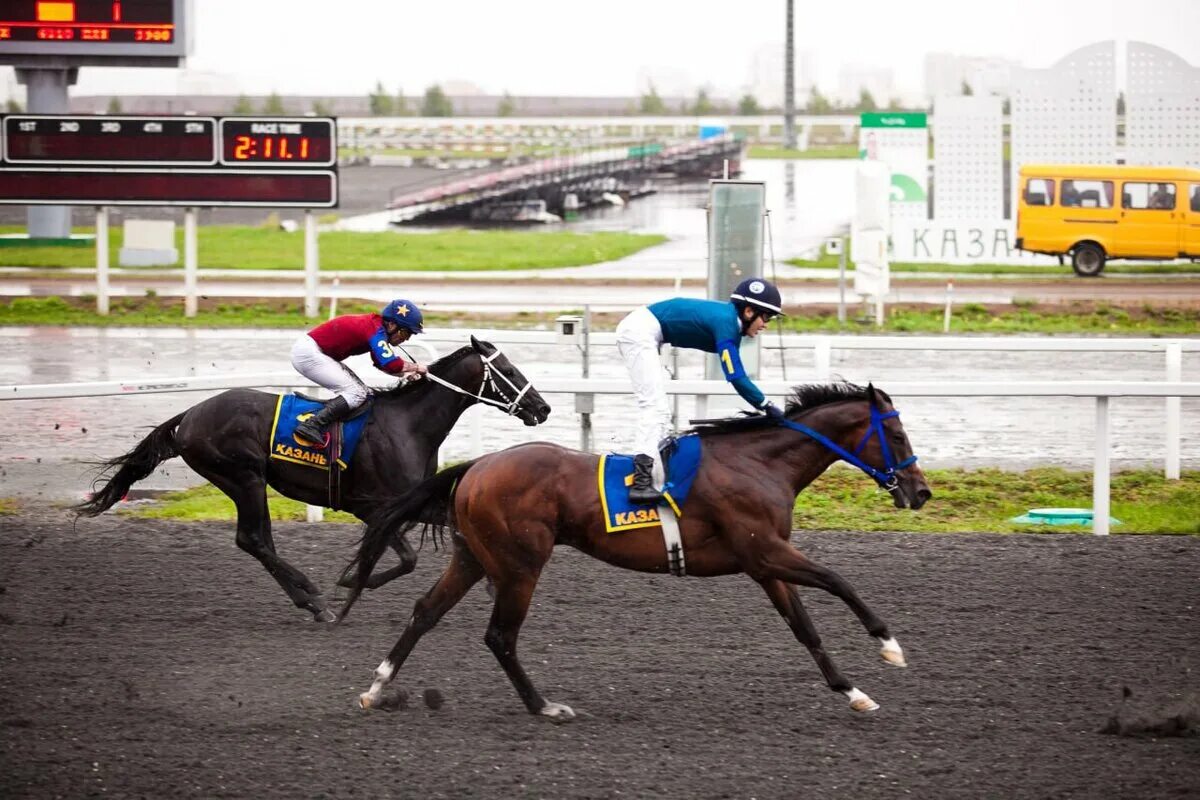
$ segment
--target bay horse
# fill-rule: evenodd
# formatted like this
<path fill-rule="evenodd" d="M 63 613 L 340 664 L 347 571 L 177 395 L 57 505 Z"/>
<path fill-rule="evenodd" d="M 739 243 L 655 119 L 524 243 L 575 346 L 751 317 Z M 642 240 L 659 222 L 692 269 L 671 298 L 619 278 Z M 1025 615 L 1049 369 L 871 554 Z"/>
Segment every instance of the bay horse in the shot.
<path fill-rule="evenodd" d="M 330 506 L 327 471 L 270 458 L 271 434 L 279 394 L 236 388 L 202 401 L 158 426 L 130 452 L 103 463 L 96 484 L 114 469 L 116 473 L 86 501 L 74 507 L 77 515 L 96 516 L 116 504 L 134 483 L 150 475 L 161 462 L 179 455 L 190 467 L 230 497 L 237 509 L 236 545 L 259 560 L 296 606 L 309 611 L 317 622 L 332 622 L 335 618 L 319 588 L 304 573 L 276 554 L 266 492 L 269 485 L 285 496 L 316 506 Z M 464 411 L 478 402 L 492 405 L 532 426 L 545 421 L 551 409 L 520 371 L 494 345 L 471 336 L 470 344 L 430 364 L 428 376 L 373 393 L 371 414 L 341 485 L 341 507 L 366 522 L 384 499 L 398 495 L 436 471 L 438 449 Z M 371 589 L 414 570 L 417 553 L 402 534 L 390 541 L 400 558 L 399 565 L 369 578 Z"/>
<path fill-rule="evenodd" d="M 745 573 L 760 584 L 799 642 L 806 646 L 831 689 L 847 696 L 854 711 L 873 711 L 879 706 L 843 676 L 826 652 L 795 587 L 821 588 L 844 601 L 881 646 L 881 657 L 895 666 L 906 666 L 903 652 L 888 628 L 839 574 L 810 560 L 788 542 L 797 494 L 840 458 L 861 468 L 892 496 L 895 506 L 919 509 L 932 495 L 889 396 L 873 387 L 840 383 L 795 387 L 780 421 L 760 414 L 702 422 L 694 430 L 700 437 L 702 460 L 678 522 L 689 574 L 700 577 Z M 660 525 L 607 534 L 598 492 L 598 456 L 544 443 L 521 445 L 443 470 L 387 505 L 368 525 L 356 555 L 343 574 L 354 579 L 338 620 L 348 613 L 394 531 L 408 531 L 422 522 L 436 534 L 448 527 L 458 528 L 449 564 L 434 587 L 418 601 L 404 633 L 374 673 L 372 688 L 358 697 L 362 708 L 388 707 L 393 701 L 383 693 L 419 639 L 486 574 L 494 586 L 494 606 L 484 638 L 530 713 L 564 721 L 575 715 L 567 705 L 545 701 L 525 672 L 517 656 L 517 638 L 541 572 L 556 544 L 568 545 L 612 565 L 643 572 L 664 573 L 670 568 Z"/>

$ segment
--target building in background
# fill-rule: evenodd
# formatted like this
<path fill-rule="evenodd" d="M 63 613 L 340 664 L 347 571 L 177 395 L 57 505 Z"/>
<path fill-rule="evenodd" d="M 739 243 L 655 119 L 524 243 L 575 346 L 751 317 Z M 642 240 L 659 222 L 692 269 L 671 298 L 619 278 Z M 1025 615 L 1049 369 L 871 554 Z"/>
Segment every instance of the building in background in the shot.
<path fill-rule="evenodd" d="M 924 61 L 924 93 L 927 101 L 932 101 L 939 97 L 962 95 L 964 83 L 970 86 L 973 94 L 1009 97 L 1012 89 L 1013 71 L 1021 66 L 1018 62 L 994 56 L 969 56 L 940 52 L 926 54 Z"/>

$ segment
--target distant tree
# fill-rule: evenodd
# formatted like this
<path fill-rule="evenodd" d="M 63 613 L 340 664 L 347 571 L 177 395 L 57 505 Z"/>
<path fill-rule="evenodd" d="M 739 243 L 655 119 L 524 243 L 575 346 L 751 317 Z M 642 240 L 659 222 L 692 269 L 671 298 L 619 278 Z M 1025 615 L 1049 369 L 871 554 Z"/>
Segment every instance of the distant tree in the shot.
<path fill-rule="evenodd" d="M 265 100 L 263 106 L 263 113 L 273 115 L 282 115 L 287 113 L 281 98 L 274 90 Z"/>
<path fill-rule="evenodd" d="M 120 99 L 117 97 L 111 97 L 107 106 L 107 113 L 112 114 L 118 114 L 122 113 L 122 105 Z"/>
<path fill-rule="evenodd" d="M 402 89 L 398 88 L 395 99 L 394 112 L 396 116 L 409 116 L 411 113 L 407 100 Z"/>
<path fill-rule="evenodd" d="M 890 98 L 887 106 L 887 110 L 892 111 L 898 111 L 903 110 L 904 107 L 899 98 L 894 97 Z"/>
<path fill-rule="evenodd" d="M 23 110 L 21 103 L 14 98 L 9 98 L 5 104 L 5 108 L 8 113 L 21 113 Z"/>
<path fill-rule="evenodd" d="M 330 101 L 322 99 L 313 100 L 312 107 L 312 112 L 318 116 L 332 116 L 332 106 Z"/>
<path fill-rule="evenodd" d="M 249 115 L 254 113 L 250 99 L 244 94 L 239 96 L 235 102 L 232 112 L 235 115 Z"/>
<path fill-rule="evenodd" d="M 818 115 L 827 115 L 834 109 L 829 100 L 823 96 L 815 85 L 810 90 L 808 101 L 806 108 L 807 114 Z"/>
<path fill-rule="evenodd" d="M 864 87 L 860 91 L 857 108 L 861 111 L 866 112 L 876 111 L 878 107 L 870 91 Z"/>
<path fill-rule="evenodd" d="M 506 91 L 499 102 L 497 108 L 497 116 L 502 117 L 512 117 L 516 110 L 516 105 L 511 95 Z"/>
<path fill-rule="evenodd" d="M 1002 114 L 1006 116 L 1011 114 L 1011 99 L 1006 97 L 1003 102 L 1002 107 Z"/>
<path fill-rule="evenodd" d="M 968 82 L 964 79 L 961 86 L 961 94 L 964 96 L 971 96 L 975 93 L 972 88 Z"/>
<path fill-rule="evenodd" d="M 1116 106 L 1116 111 L 1117 115 L 1122 116 L 1126 114 L 1126 100 L 1123 90 L 1118 95 Z"/>
<path fill-rule="evenodd" d="M 739 100 L 738 111 L 739 115 L 752 116 L 760 115 L 762 110 L 753 94 L 746 94 Z"/>
<path fill-rule="evenodd" d="M 657 93 L 655 86 L 651 83 L 647 92 L 641 95 L 639 103 L 639 113 L 647 115 L 662 115 L 667 113 L 666 105 Z"/>
<path fill-rule="evenodd" d="M 454 113 L 452 104 L 439 85 L 434 84 L 426 89 L 421 108 L 422 115 L 428 117 L 449 117 Z"/>
<path fill-rule="evenodd" d="M 375 89 L 368 96 L 370 114 L 374 116 L 392 116 L 394 113 L 394 105 L 393 98 L 386 91 L 380 81 L 377 81 Z"/>
<path fill-rule="evenodd" d="M 702 88 L 698 90 L 696 99 L 691 109 L 691 113 L 696 116 L 710 115 L 716 112 L 716 107 L 710 99 L 706 90 Z"/>

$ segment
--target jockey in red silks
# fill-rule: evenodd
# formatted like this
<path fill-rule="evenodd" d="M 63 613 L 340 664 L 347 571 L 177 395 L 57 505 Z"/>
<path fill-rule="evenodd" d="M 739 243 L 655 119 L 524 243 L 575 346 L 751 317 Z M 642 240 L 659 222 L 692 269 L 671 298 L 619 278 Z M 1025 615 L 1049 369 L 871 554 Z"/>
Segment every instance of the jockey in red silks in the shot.
<path fill-rule="evenodd" d="M 317 413 L 301 421 L 296 428 L 296 434 L 306 440 L 323 445 L 327 443 L 325 429 L 330 424 L 346 418 L 367 400 L 369 390 L 359 377 L 341 362 L 350 356 L 369 352 L 375 367 L 392 375 L 411 374 L 424 375 L 427 371 L 425 366 L 403 360 L 394 349 L 423 330 L 422 312 L 414 303 L 399 298 L 391 302 L 378 313 L 340 316 L 320 325 L 299 338 L 293 346 L 291 356 L 292 364 L 302 375 L 336 394 Z"/>

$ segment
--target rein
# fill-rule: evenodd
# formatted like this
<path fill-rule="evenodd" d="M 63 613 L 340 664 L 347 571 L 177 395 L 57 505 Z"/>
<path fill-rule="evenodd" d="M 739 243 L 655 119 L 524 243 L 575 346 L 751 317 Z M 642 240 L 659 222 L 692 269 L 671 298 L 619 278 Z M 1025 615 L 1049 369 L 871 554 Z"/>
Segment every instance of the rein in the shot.
<path fill-rule="evenodd" d="M 909 466 L 917 461 L 917 456 L 913 455 L 896 464 L 887 442 L 883 426 L 883 420 L 899 416 L 899 411 L 895 410 L 883 413 L 871 404 L 870 409 L 871 420 L 866 433 L 853 452 L 848 451 L 821 433 L 800 423 L 794 422 L 785 418 L 777 420 L 779 424 L 808 436 L 824 446 L 845 461 L 857 467 L 877 482 L 879 486 L 890 493 L 894 493 L 899 487 L 899 480 L 896 472 Z M 878 436 L 881 450 L 884 459 L 885 469 L 880 470 L 864 462 L 859 456 L 873 436 Z"/>
<path fill-rule="evenodd" d="M 426 378 L 455 392 L 474 398 L 478 401 L 493 405 L 501 409 L 510 416 L 515 416 L 523 397 L 532 385 L 528 382 L 522 387 L 518 388 L 508 377 L 498 370 L 493 370 L 491 362 L 502 354 L 497 348 L 494 353 L 485 357 L 481 355 L 484 369 L 481 384 L 478 391 L 473 393 L 447 381 L 430 372 L 425 373 Z M 517 394 L 511 400 L 508 395 L 496 382 L 497 377 L 509 386 Z M 484 389 L 501 398 L 503 402 L 484 395 Z"/>

